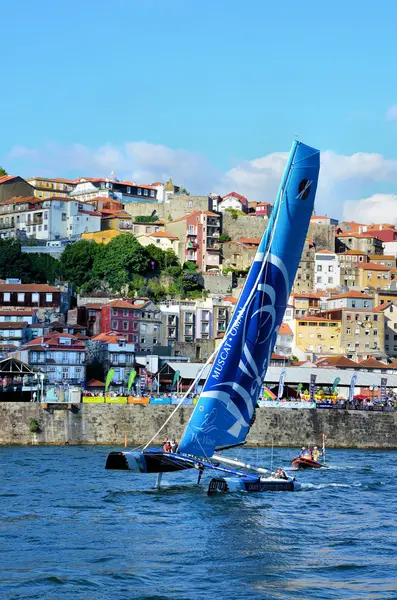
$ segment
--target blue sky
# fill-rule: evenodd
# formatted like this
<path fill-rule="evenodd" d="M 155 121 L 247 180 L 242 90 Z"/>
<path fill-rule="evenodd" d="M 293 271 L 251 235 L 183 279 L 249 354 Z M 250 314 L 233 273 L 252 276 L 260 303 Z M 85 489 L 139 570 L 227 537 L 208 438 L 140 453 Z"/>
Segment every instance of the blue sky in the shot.
<path fill-rule="evenodd" d="M 170 174 L 200 193 L 240 185 L 239 191 L 263 199 L 272 193 L 278 173 L 266 180 L 267 165 L 256 167 L 249 161 L 287 151 L 295 135 L 324 151 L 330 151 L 324 178 L 322 208 L 338 193 L 341 213 L 347 203 L 370 197 L 377 192 L 393 195 L 397 184 L 397 111 L 391 108 L 397 104 L 395 32 L 397 2 L 385 0 L 377 6 L 373 1 L 288 1 L 275 3 L 265 0 L 117 0 L 70 0 L 63 2 L 36 0 L 6 0 L 2 5 L 2 35 L 0 39 L 2 70 L 0 162 L 8 171 L 26 176 L 44 174 L 63 176 L 106 174 L 113 168 L 124 176 L 146 176 L 158 179 Z M 335 173 L 338 157 L 350 157 L 348 172 Z M 358 171 L 351 158 L 357 153 L 364 153 Z M 259 177 L 260 186 L 246 181 L 253 170 Z M 374 152 L 380 155 L 381 161 L 374 165 Z"/>

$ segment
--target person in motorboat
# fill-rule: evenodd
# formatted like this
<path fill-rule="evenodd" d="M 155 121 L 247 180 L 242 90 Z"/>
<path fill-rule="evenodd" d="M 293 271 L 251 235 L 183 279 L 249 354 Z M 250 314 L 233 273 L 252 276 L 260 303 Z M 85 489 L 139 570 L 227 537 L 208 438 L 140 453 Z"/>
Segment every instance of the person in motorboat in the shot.
<path fill-rule="evenodd" d="M 312 453 L 312 457 L 314 461 L 318 461 L 320 456 L 320 453 L 317 446 L 314 446 Z"/>
<path fill-rule="evenodd" d="M 280 479 L 288 480 L 288 477 L 284 470 L 280 468 L 277 468 L 277 472 L 276 473 L 275 478 Z"/>

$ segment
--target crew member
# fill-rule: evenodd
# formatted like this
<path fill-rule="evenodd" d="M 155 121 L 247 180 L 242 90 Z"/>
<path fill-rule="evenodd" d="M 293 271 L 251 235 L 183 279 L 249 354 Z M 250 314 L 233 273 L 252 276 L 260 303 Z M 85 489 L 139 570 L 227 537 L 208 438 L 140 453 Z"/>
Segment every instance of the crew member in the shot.
<path fill-rule="evenodd" d="M 284 470 L 280 468 L 277 468 L 276 476 L 275 477 L 279 479 L 288 480 L 288 477 Z"/>
<path fill-rule="evenodd" d="M 318 461 L 319 457 L 320 457 L 320 453 L 317 446 L 314 446 L 312 453 L 313 459 L 313 460 Z"/>

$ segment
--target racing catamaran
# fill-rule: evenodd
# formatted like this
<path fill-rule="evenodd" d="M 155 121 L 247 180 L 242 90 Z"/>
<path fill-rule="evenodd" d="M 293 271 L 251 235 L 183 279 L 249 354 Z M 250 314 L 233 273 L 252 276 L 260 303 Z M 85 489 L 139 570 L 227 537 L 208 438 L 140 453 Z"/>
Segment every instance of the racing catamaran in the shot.
<path fill-rule="evenodd" d="M 199 481 L 205 469 L 213 474 L 208 491 L 292 491 L 301 486 L 292 478 L 276 479 L 266 470 L 224 457 L 219 454 L 222 450 L 243 445 L 254 420 L 257 401 L 289 297 L 304 245 L 313 210 L 320 165 L 320 151 L 295 140 L 292 147 L 273 210 L 226 333 L 213 361 L 205 384 L 186 428 L 177 453 L 166 452 L 148 447 L 152 440 L 140 451 L 111 452 L 107 459 L 106 468 L 129 470 L 138 473 L 159 473 L 158 486 L 161 479 L 161 473 L 196 468 L 199 472 Z"/>

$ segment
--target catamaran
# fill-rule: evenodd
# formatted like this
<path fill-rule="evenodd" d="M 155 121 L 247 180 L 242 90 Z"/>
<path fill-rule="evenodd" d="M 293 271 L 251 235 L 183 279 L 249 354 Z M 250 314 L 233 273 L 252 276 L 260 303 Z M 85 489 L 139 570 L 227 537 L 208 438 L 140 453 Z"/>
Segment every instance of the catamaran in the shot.
<path fill-rule="evenodd" d="M 301 487 L 292 476 L 282 479 L 275 478 L 268 470 L 225 457 L 219 453 L 226 449 L 242 446 L 255 419 L 255 410 L 270 358 L 284 314 L 301 256 L 313 210 L 320 165 L 320 151 L 294 140 L 267 229 L 262 238 L 234 312 L 222 342 L 213 359 L 207 379 L 184 433 L 177 454 L 149 447 L 182 404 L 183 398 L 160 430 L 142 449 L 109 453 L 105 468 L 128 470 L 138 473 L 158 473 L 158 488 L 163 473 L 195 468 L 199 471 L 198 483 L 206 470 L 213 476 L 209 484 L 208 493 L 234 491 L 294 491 Z"/>

